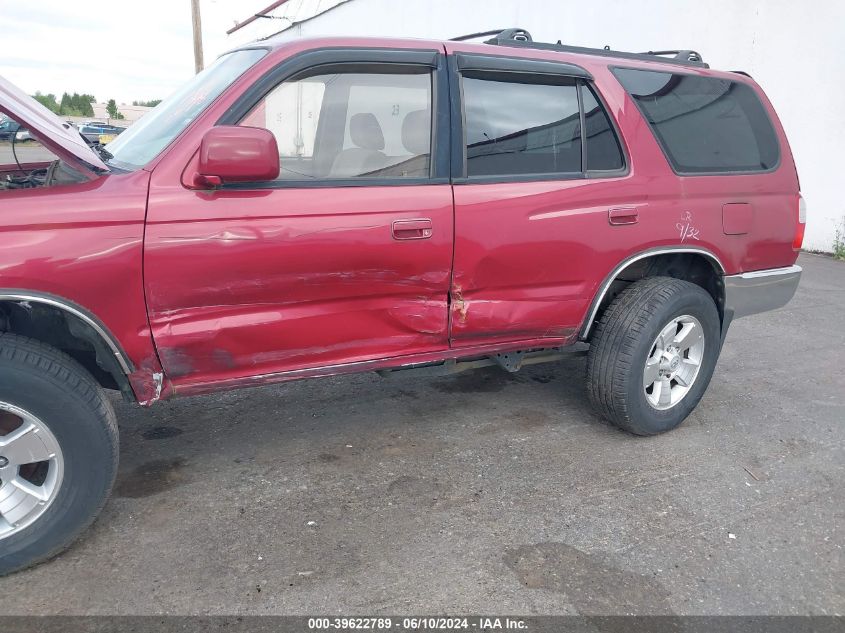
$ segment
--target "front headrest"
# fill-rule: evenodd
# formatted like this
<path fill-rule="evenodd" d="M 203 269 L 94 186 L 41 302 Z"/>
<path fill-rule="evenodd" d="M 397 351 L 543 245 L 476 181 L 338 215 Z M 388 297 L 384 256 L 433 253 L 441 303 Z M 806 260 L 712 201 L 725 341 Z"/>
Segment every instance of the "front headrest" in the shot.
<path fill-rule="evenodd" d="M 380 151 L 384 149 L 385 145 L 385 139 L 380 125 L 374 114 L 370 113 L 359 113 L 352 116 L 350 120 L 350 136 L 353 143 L 358 147 L 363 149 Z"/>
<path fill-rule="evenodd" d="M 428 109 L 423 109 L 409 112 L 405 117 L 402 126 L 402 141 L 403 145 L 408 152 L 414 155 L 422 155 L 430 153 L 430 140 L 431 136 L 430 113 Z"/>

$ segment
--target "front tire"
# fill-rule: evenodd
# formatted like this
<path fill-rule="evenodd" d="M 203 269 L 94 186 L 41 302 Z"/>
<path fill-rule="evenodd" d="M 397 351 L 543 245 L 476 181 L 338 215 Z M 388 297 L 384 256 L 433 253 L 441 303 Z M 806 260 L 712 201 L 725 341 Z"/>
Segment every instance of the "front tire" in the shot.
<path fill-rule="evenodd" d="M 0 576 L 20 570 L 52 557 L 65 549 L 92 523 L 104 504 L 114 482 L 118 460 L 118 433 L 114 412 L 102 389 L 88 372 L 69 356 L 43 343 L 13 334 L 0 333 Z"/>
<path fill-rule="evenodd" d="M 666 277 L 650 277 L 631 284 L 606 309 L 593 335 L 587 361 L 587 382 L 590 401 L 601 414 L 618 427 L 638 435 L 653 435 L 676 428 L 697 405 L 707 388 L 720 353 L 720 318 L 713 299 L 704 289 L 690 282 Z"/>

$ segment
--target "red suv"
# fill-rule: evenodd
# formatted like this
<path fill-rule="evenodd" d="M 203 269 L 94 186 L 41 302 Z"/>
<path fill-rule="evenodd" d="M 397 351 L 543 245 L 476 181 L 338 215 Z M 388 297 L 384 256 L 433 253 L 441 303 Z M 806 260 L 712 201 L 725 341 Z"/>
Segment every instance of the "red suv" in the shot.
<path fill-rule="evenodd" d="M 794 265 L 803 237 L 805 212 L 785 133 L 761 88 L 745 73 L 712 71 L 693 50 L 639 54 L 536 43 L 522 30 L 510 29 L 481 42 L 341 38 L 257 43 L 227 53 L 114 141 L 95 153 L 73 129 L 7 82 L 0 80 L 0 111 L 32 131 L 57 160 L 0 165 L 0 574 L 23 568 L 63 550 L 95 517 L 109 493 L 117 469 L 118 433 L 107 389 L 146 407 L 163 398 L 361 371 L 454 372 L 493 363 L 511 372 L 588 344 L 587 395 L 602 415 L 629 432 L 647 436 L 677 427 L 697 404 L 711 379 L 731 319 L 782 306 L 792 298 L 802 270 Z"/>

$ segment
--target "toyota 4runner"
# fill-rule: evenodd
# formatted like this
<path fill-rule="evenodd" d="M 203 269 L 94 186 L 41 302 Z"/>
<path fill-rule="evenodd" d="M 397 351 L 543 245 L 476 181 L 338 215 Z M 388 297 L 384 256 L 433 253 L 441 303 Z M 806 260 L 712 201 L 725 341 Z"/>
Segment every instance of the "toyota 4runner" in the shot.
<path fill-rule="evenodd" d="M 74 129 L 6 81 L 0 79 L 0 112 L 29 130 L 54 160 L 13 159 L 0 170 L 0 574 L 23 568 L 60 552 L 92 522 L 108 496 L 117 470 L 118 432 L 107 389 L 145 407 L 171 397 L 361 371 L 447 373 L 495 363 L 509 372 L 587 346 L 586 393 L 599 413 L 624 430 L 646 436 L 678 426 L 699 402 L 713 374 L 731 320 L 785 305 L 796 291 L 802 269 L 795 265 L 806 219 L 796 171 L 783 129 L 761 88 L 745 73 L 712 71 L 693 50 L 638 54 L 534 42 L 525 31 L 508 28 L 485 42 L 342 38 L 256 43 L 228 52 L 107 146 L 93 150 Z"/>

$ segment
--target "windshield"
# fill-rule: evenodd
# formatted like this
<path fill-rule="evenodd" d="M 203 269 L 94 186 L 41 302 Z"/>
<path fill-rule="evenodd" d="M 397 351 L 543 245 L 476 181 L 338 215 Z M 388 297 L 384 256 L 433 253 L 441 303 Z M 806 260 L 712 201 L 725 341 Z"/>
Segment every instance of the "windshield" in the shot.
<path fill-rule="evenodd" d="M 138 169 L 154 158 L 239 76 L 266 54 L 265 49 L 248 49 L 235 51 L 221 56 L 210 66 L 198 74 L 194 78 L 107 145 L 107 150 L 112 157 L 107 164 L 126 169 Z"/>

